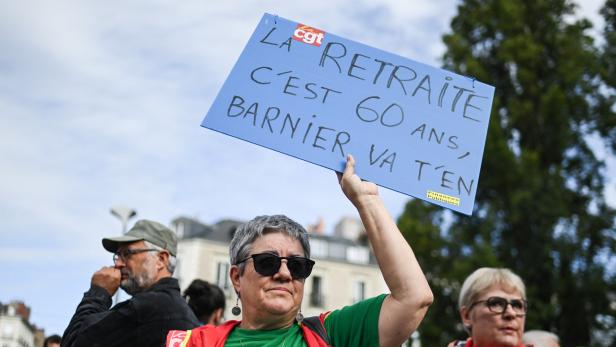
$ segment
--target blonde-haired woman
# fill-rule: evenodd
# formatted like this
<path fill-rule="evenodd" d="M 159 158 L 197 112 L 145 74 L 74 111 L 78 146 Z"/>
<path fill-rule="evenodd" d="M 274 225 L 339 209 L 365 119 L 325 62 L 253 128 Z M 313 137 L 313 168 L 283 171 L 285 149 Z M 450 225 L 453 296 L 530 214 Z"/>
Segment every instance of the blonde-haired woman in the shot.
<path fill-rule="evenodd" d="M 476 270 L 464 280 L 459 297 L 459 305 L 460 315 L 465 328 L 470 336 L 466 341 L 454 342 L 449 346 L 462 347 L 523 347 L 522 339 L 527 309 L 527 304 L 525 286 L 521 278 L 510 270 L 505 268 L 491 268 L 485 267 Z"/>

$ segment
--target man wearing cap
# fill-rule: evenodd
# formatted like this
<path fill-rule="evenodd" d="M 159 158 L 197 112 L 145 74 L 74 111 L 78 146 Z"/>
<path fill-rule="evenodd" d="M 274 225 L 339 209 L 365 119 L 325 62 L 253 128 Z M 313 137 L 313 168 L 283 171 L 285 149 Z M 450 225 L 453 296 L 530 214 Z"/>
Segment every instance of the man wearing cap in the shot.
<path fill-rule="evenodd" d="M 171 277 L 176 263 L 177 239 L 173 232 L 161 224 L 147 220 L 140 220 L 123 236 L 112 238 L 103 238 L 102 243 L 104 248 L 113 254 L 114 266 L 106 266 L 93 274 L 90 289 L 86 292 L 62 338 L 62 347 L 131 346 L 145 346 L 149 347 L 164 346 L 168 330 L 186 330 L 199 326 L 197 318 L 181 296 L 177 279 Z M 120 287 L 134 297 L 111 308 L 112 297 Z"/>

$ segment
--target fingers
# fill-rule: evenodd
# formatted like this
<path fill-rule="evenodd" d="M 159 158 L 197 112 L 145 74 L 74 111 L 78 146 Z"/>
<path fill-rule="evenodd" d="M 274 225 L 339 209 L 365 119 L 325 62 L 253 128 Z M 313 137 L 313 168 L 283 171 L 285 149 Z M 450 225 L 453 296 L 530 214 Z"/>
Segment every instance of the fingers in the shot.
<path fill-rule="evenodd" d="M 347 154 L 347 160 L 346 162 L 344 171 L 341 173 L 337 171 L 336 170 L 337 179 L 338 177 L 338 182 L 341 183 L 344 176 L 345 177 L 352 176 L 355 172 L 354 168 L 355 162 L 353 156 L 349 154 L 348 156 Z"/>
<path fill-rule="evenodd" d="M 101 268 L 101 269 L 94 273 L 93 277 L 102 278 L 108 278 L 106 277 L 115 278 L 120 278 L 121 276 L 121 271 L 118 269 L 112 266 L 105 266 Z"/>
<path fill-rule="evenodd" d="M 355 161 L 352 155 L 350 154 L 348 155 L 347 156 L 347 160 L 343 176 L 351 176 L 355 174 Z"/>
<path fill-rule="evenodd" d="M 348 155 L 347 156 L 347 161 L 345 171 L 348 170 L 352 170 L 351 174 L 354 174 L 355 162 L 354 157 L 350 154 Z"/>
<path fill-rule="evenodd" d="M 97 272 L 106 272 L 113 273 L 115 269 L 116 270 L 118 269 L 114 266 L 104 266 Z"/>
<path fill-rule="evenodd" d="M 120 285 L 121 279 L 121 271 L 111 266 L 105 266 L 93 274 L 91 281 L 91 285 L 95 285 L 104 289 L 111 295 L 115 293 Z"/>

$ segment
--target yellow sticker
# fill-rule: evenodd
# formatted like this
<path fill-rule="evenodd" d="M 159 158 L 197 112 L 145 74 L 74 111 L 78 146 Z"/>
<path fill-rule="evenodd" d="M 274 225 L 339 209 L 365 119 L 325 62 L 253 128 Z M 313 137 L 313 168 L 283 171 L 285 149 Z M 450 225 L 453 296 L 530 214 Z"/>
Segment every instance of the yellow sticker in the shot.
<path fill-rule="evenodd" d="M 455 206 L 459 206 L 460 204 L 460 198 L 432 191 L 427 191 L 427 198 L 430 199 L 450 204 Z"/>

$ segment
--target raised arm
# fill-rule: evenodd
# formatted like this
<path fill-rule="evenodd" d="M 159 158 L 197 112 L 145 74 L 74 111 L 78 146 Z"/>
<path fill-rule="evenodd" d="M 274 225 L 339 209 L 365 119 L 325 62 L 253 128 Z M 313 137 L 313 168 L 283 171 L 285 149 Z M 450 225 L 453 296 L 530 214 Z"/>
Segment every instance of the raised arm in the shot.
<path fill-rule="evenodd" d="M 355 173 L 355 160 L 350 154 L 347 158 L 347 163 L 343 174 L 338 174 L 341 187 L 345 195 L 357 209 L 366 231 L 385 281 L 391 293 L 383 302 L 379 318 L 379 346 L 400 346 L 418 326 L 425 315 L 429 306 L 433 300 L 433 295 L 423 272 L 419 265 L 411 248 L 400 232 L 397 226 L 385 207 L 379 195 L 377 186 L 373 183 L 362 181 Z"/>

